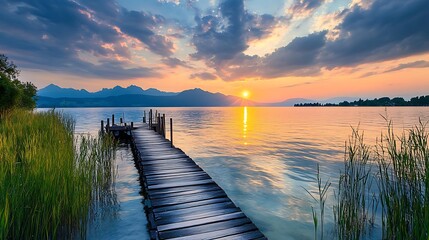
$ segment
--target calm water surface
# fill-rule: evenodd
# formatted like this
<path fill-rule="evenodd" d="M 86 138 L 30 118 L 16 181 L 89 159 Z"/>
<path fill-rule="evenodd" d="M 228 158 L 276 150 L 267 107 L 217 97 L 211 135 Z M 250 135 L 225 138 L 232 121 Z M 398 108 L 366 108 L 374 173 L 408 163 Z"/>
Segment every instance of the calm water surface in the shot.
<path fill-rule="evenodd" d="M 420 117 L 424 122 L 429 120 L 429 109 L 424 107 L 407 107 L 387 108 L 380 107 L 360 108 L 295 108 L 291 107 L 274 108 L 235 107 L 237 108 L 156 108 L 174 119 L 174 144 L 181 148 L 212 176 L 215 181 L 225 190 L 230 197 L 254 222 L 269 239 L 313 239 L 313 231 L 311 206 L 317 206 L 303 188 L 315 189 L 316 163 L 320 164 L 323 179 L 330 179 L 333 183 L 333 189 L 338 180 L 339 172 L 343 167 L 344 149 L 345 142 L 351 134 L 351 127 L 358 127 L 365 132 L 366 143 L 375 144 L 375 140 L 386 127 L 387 123 L 382 116 L 388 116 L 393 122 L 396 132 L 400 133 L 404 129 L 418 123 Z M 146 226 L 137 177 L 137 172 L 132 163 L 132 156 L 129 149 L 120 149 L 121 160 L 117 187 L 120 209 L 118 216 L 99 223 L 98 231 L 94 231 L 92 236 L 104 239 L 109 238 L 116 239 L 121 237 L 140 238 L 147 238 Z M 100 120 L 108 118 L 113 112 L 118 120 L 121 115 L 128 121 L 141 121 L 145 108 L 74 108 L 61 110 L 74 116 L 77 122 L 76 127 L 77 132 L 97 134 L 100 126 Z M 333 192 L 330 190 L 326 210 L 326 229 L 332 228 L 332 206 L 334 202 Z M 373 238 L 379 238 L 376 232 Z"/>

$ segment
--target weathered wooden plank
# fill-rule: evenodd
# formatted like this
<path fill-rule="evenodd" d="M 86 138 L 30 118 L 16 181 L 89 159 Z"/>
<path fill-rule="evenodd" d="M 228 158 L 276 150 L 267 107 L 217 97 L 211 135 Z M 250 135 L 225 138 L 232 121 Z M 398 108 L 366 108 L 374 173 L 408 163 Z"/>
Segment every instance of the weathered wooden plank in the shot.
<path fill-rule="evenodd" d="M 203 211 L 197 212 L 192 212 L 185 214 L 178 215 L 176 214 L 165 216 L 158 216 L 156 219 L 157 224 L 160 225 L 183 222 L 193 220 L 219 216 L 232 213 L 241 212 L 239 208 L 223 208 L 219 207 L 219 208 L 211 210 L 204 209 L 200 209 Z"/>
<path fill-rule="evenodd" d="M 166 163 L 162 163 L 161 161 L 161 163 L 149 165 L 143 165 L 145 170 L 159 169 L 163 170 L 179 168 L 191 167 L 197 167 L 197 165 L 195 163 L 191 162 L 182 162 Z"/>
<path fill-rule="evenodd" d="M 183 195 L 175 197 L 159 199 L 151 199 L 152 206 L 155 208 L 156 207 L 160 207 L 164 206 L 181 204 L 186 203 L 199 201 L 217 198 L 227 197 L 224 191 L 220 190 L 214 190 L 216 191 L 205 192 L 193 194 Z"/>
<path fill-rule="evenodd" d="M 197 181 L 207 179 L 212 179 L 207 175 L 202 175 L 198 176 L 189 176 L 172 178 L 162 179 L 150 180 L 146 179 L 146 183 L 150 186 L 152 185 L 163 184 L 174 182 L 189 181 Z"/>
<path fill-rule="evenodd" d="M 201 185 L 204 184 L 212 183 L 215 182 L 211 179 L 205 179 L 207 180 L 192 181 L 182 182 L 178 182 L 162 184 L 148 186 L 148 189 L 156 189 L 167 188 L 171 188 L 183 186 Z"/>
<path fill-rule="evenodd" d="M 179 209 L 174 209 L 169 211 L 155 212 L 154 215 L 156 219 L 160 219 L 169 217 L 173 217 L 177 216 L 178 217 L 184 215 L 189 215 L 196 214 L 204 212 L 217 211 L 220 209 L 238 209 L 233 202 L 229 201 L 225 202 L 214 203 L 198 206 L 190 207 Z"/>
<path fill-rule="evenodd" d="M 197 167 L 194 167 L 192 168 L 173 169 L 168 170 L 150 171 L 143 171 L 145 175 L 159 175 L 171 173 L 180 173 L 193 172 L 202 171 L 201 168 Z"/>
<path fill-rule="evenodd" d="M 158 231 L 164 231 L 178 229 L 207 224 L 226 221 L 234 219 L 245 218 L 245 215 L 241 212 L 236 212 L 234 213 L 230 213 L 222 215 L 215 216 L 204 218 L 186 221 L 177 222 L 163 225 L 158 223 L 157 227 Z"/>
<path fill-rule="evenodd" d="M 217 198 L 200 201 L 187 203 L 174 205 L 166 206 L 161 207 L 153 208 L 153 212 L 156 213 L 164 212 L 169 211 L 182 209 L 189 208 L 197 206 L 209 205 L 209 204 L 225 202 L 231 202 L 231 200 L 229 198 L 225 197 L 223 198 Z"/>
<path fill-rule="evenodd" d="M 227 236 L 226 237 L 216 238 L 214 239 L 221 240 L 234 240 L 251 239 L 260 239 L 264 238 L 264 235 L 258 230 L 253 230 L 253 231 L 241 233 L 239 234 Z"/>
<path fill-rule="evenodd" d="M 153 197 L 161 196 L 167 194 L 179 194 L 183 192 L 199 190 L 200 191 L 212 190 L 216 189 L 220 189 L 220 188 L 217 184 L 213 183 L 211 184 L 201 185 L 193 186 L 189 186 L 173 188 L 162 189 L 150 190 L 147 191 L 149 196 L 155 196 Z"/>
<path fill-rule="evenodd" d="M 222 222 L 220 222 L 202 225 L 185 228 L 159 232 L 160 239 L 210 239 L 218 237 L 222 237 L 240 233 L 253 230 L 255 229 L 255 227 L 248 218 L 240 218 Z"/>
<path fill-rule="evenodd" d="M 187 155 L 185 154 L 162 154 L 164 155 L 153 156 L 146 155 L 148 156 L 142 156 L 142 159 L 143 161 L 148 160 L 154 160 L 163 159 L 172 158 L 183 157 L 187 157 Z"/>
<path fill-rule="evenodd" d="M 180 177 L 190 176 L 194 176 L 207 175 L 208 177 L 208 174 L 203 171 L 198 171 L 200 172 L 193 172 L 177 173 L 161 175 L 157 175 L 147 176 L 146 179 L 149 180 L 164 179 L 168 179 Z"/>
<path fill-rule="evenodd" d="M 142 160 L 141 165 L 145 166 L 146 165 L 150 165 L 162 163 L 166 163 L 183 162 L 193 162 L 193 160 L 191 158 L 187 157 L 180 157 L 178 158 L 161 159 L 155 160 L 149 160 L 143 161 Z"/>

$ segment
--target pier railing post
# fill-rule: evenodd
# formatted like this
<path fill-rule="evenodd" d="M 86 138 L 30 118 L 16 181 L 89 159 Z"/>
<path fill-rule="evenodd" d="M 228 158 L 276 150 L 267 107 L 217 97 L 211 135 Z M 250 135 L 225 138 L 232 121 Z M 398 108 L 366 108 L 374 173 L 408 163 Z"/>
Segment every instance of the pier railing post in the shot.
<path fill-rule="evenodd" d="M 123 119 L 121 117 L 120 119 L 120 124 L 124 123 L 123 122 Z"/>
<path fill-rule="evenodd" d="M 166 137 L 165 126 L 165 114 L 163 114 L 162 121 L 162 134 L 164 138 Z"/>
<path fill-rule="evenodd" d="M 107 117 L 106 131 L 107 132 L 109 132 L 110 123 L 110 119 L 108 118 Z"/>
<path fill-rule="evenodd" d="M 101 120 L 101 134 L 104 134 L 104 122 L 105 121 Z"/>
<path fill-rule="evenodd" d="M 112 127 L 115 123 L 114 114 L 112 114 Z"/>
<path fill-rule="evenodd" d="M 146 123 L 146 111 L 144 111 L 143 119 L 143 123 Z"/>
<path fill-rule="evenodd" d="M 151 130 L 152 127 L 152 109 L 150 109 L 149 116 L 149 126 Z"/>
<path fill-rule="evenodd" d="M 157 132 L 160 133 L 160 114 L 158 114 L 157 119 Z"/>
<path fill-rule="evenodd" d="M 170 120 L 170 137 L 171 147 L 175 147 L 173 145 L 173 121 L 171 117 Z"/>

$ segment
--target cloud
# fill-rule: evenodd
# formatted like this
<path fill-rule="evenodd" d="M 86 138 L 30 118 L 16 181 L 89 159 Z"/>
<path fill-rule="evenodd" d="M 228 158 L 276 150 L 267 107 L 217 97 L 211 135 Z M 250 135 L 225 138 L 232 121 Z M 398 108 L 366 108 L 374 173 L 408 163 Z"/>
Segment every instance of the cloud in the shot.
<path fill-rule="evenodd" d="M 132 63 L 132 46 L 128 46 L 129 39 L 135 39 L 153 53 L 163 56 L 170 56 L 174 50 L 173 44 L 165 37 L 155 33 L 156 28 L 165 22 L 163 17 L 142 12 L 129 11 L 117 5 L 116 1 L 110 0 L 103 1 L 97 0 L 85 1 L 47 0 L 43 1 L 29 0 L 17 2 L 10 0 L 0 0 L 0 4 L 4 7 L 0 19 L 0 47 L 12 59 L 16 59 L 18 66 L 53 71 L 61 71 L 77 75 L 113 79 L 120 79 L 159 76 L 156 69 L 138 66 L 142 63 Z"/>
<path fill-rule="evenodd" d="M 384 72 L 385 73 L 390 72 L 397 71 L 408 68 L 429 68 L 429 63 L 428 61 L 420 60 L 421 61 L 417 61 L 408 63 L 400 64 L 396 67 L 390 69 Z"/>
<path fill-rule="evenodd" d="M 219 14 L 204 16 L 205 17 L 196 16 L 197 26 L 193 35 L 192 42 L 197 51 L 191 55 L 194 59 L 201 60 L 205 60 L 208 65 L 214 67 L 221 65 L 225 61 L 230 60 L 244 52 L 248 47 L 248 42 L 252 40 L 259 39 L 266 37 L 272 32 L 274 28 L 281 20 L 268 14 L 260 15 L 250 13 L 245 10 L 243 0 L 225 0 L 220 3 L 219 8 Z"/>
<path fill-rule="evenodd" d="M 337 27 L 339 31 L 339 36 L 335 41 L 328 42 L 321 59 L 322 63 L 329 68 L 345 66 L 353 66 L 364 63 L 381 61 L 395 59 L 429 51 L 429 28 L 421 24 L 427 21 L 427 16 L 429 16 L 429 1 L 425 0 L 410 0 L 406 1 L 398 0 L 376 0 L 366 9 L 356 5 L 347 11 L 341 24 Z"/>
<path fill-rule="evenodd" d="M 317 74 L 320 72 L 319 59 L 320 54 L 324 47 L 326 42 L 326 31 L 322 31 L 324 32 L 314 33 L 304 37 L 300 37 L 296 38 L 286 46 L 278 49 L 271 54 L 266 56 L 263 61 L 263 69 L 262 76 L 267 77 L 276 77 L 293 75 L 304 76 L 309 76 Z"/>
<path fill-rule="evenodd" d="M 326 1 L 322 0 L 295 0 L 288 10 L 288 13 L 293 17 L 304 17 L 309 15 L 315 11 L 318 8 Z"/>
<path fill-rule="evenodd" d="M 186 62 L 177 58 L 168 57 L 161 60 L 164 64 L 170 67 L 175 68 L 179 66 L 192 69 L 193 67 L 191 66 Z"/>
<path fill-rule="evenodd" d="M 157 15 L 153 15 L 148 13 L 133 11 L 129 11 L 125 9 L 121 9 L 122 13 L 119 20 L 117 24 L 120 28 L 122 32 L 126 33 L 128 35 L 136 38 L 146 45 L 149 50 L 159 55 L 164 56 L 170 56 L 174 51 L 174 46 L 172 42 L 165 37 L 161 35 L 155 34 L 156 27 L 157 27 L 164 23 L 165 19 L 161 16 Z"/>
<path fill-rule="evenodd" d="M 199 73 L 195 73 L 190 75 L 191 80 L 192 79 L 196 79 L 197 78 L 203 80 L 216 80 L 217 78 L 217 76 L 211 73 L 207 72 L 201 72 Z"/>
<path fill-rule="evenodd" d="M 429 52 L 429 29 L 421 24 L 426 21 L 429 14 L 429 1 L 423 0 L 410 0 L 405 2 L 398 0 L 375 0 L 372 4 L 363 8 L 356 4 L 352 8 L 339 13 L 341 20 L 335 29 L 338 35 L 334 38 L 329 37 L 328 31 L 317 32 L 301 37 L 294 38 L 291 42 L 262 57 L 245 55 L 241 51 L 242 43 L 237 46 L 227 44 L 236 51 L 224 49 L 229 55 L 223 55 L 216 53 L 206 55 L 207 60 L 223 80 L 230 81 L 248 78 L 265 79 L 288 76 L 310 76 L 319 74 L 322 68 L 330 69 L 342 67 L 353 67 L 365 63 L 377 62 L 396 59 L 422 53 Z M 241 38 L 237 38 L 234 43 L 238 44 Z M 222 33 L 228 32 L 227 28 Z M 365 76 L 374 75 L 370 73 Z"/>

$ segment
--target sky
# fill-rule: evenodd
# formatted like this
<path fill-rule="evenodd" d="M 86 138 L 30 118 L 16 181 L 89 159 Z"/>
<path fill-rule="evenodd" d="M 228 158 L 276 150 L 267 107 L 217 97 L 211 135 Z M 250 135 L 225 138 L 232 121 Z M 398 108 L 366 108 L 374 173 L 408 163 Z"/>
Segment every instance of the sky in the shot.
<path fill-rule="evenodd" d="M 21 70 L 21 81 L 32 81 L 39 89 L 52 83 L 62 87 L 83 88 L 93 91 L 108 87 L 136 85 L 145 89 L 152 88 L 175 92 L 195 88 L 237 96 L 248 90 L 250 99 L 262 102 L 280 101 L 291 98 L 325 99 L 336 97 L 355 97 L 370 98 L 388 96 L 410 97 L 429 94 L 429 0 L 208 0 L 26 0 L 22 1 L 0 0 L 2 11 L 0 15 L 0 52 L 9 57 Z"/>

